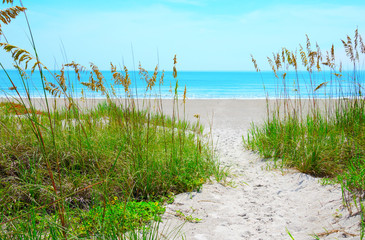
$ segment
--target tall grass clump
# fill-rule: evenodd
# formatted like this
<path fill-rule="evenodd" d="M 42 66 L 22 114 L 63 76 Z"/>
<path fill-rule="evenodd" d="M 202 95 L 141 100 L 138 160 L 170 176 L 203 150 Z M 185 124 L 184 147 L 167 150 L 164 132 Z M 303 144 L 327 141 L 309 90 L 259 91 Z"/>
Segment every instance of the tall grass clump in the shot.
<path fill-rule="evenodd" d="M 361 69 L 365 52 L 365 46 L 357 29 L 353 38 L 348 36 L 342 42 L 352 70 L 342 71 L 342 63 L 335 58 L 335 49 L 333 45 L 329 51 L 323 52 L 317 44 L 314 48 L 308 37 L 305 47 L 299 46 L 299 50 L 291 51 L 285 48 L 277 53 L 273 53 L 273 57 L 268 57 L 268 61 L 278 82 L 276 99 L 267 99 L 268 116 L 263 125 L 259 126 L 254 125 L 244 139 L 244 143 L 247 148 L 257 151 L 265 158 L 281 159 L 284 166 L 293 167 L 302 172 L 321 177 L 329 177 L 337 179 L 342 184 L 344 201 L 352 214 L 361 213 L 362 239 L 365 225 L 364 219 L 365 175 L 365 120 L 364 77 Z M 256 70 L 260 72 L 255 59 L 252 58 Z M 350 204 L 352 199 L 355 204 Z M 353 208 L 357 209 L 354 213 Z"/>
<path fill-rule="evenodd" d="M 151 74 L 140 65 L 139 70 L 140 77 L 146 81 L 145 99 L 136 99 L 131 86 L 132 78 L 126 66 L 119 70 L 111 63 L 111 79 L 107 79 L 94 63 L 87 68 L 74 62 L 63 64 L 58 72 L 51 71 L 41 62 L 29 27 L 32 52 L 10 44 L 2 31 L 0 47 L 11 56 L 21 84 L 16 85 L 12 75 L 0 64 L 11 86 L 8 91 L 3 92 L 4 97 L 0 104 L 0 239 L 76 239 L 80 238 L 111 239 L 162 239 L 164 235 L 168 240 L 176 237 L 171 230 L 162 235 L 159 226 L 160 216 L 164 211 L 163 204 L 175 194 L 197 189 L 212 175 L 218 176 L 222 173 L 217 164 L 208 144 L 204 139 L 202 128 L 199 123 L 191 124 L 185 120 L 185 114 L 179 113 L 179 105 L 186 100 L 186 88 L 181 100 L 177 94 L 178 80 L 176 55 L 174 59 L 173 75 L 176 87 L 172 90 L 173 112 L 172 116 L 165 116 L 161 97 L 155 94 L 154 88 L 163 84 L 165 72 L 160 72 L 157 66 Z M 4 24 L 9 24 L 18 14 L 26 14 L 26 9 L 22 5 L 13 7 L 0 11 L 0 21 Z M 31 83 L 30 75 L 42 82 L 41 97 L 37 99 L 31 98 Z M 85 99 L 86 92 L 94 92 L 102 95 L 106 100 L 90 108 L 82 108 L 85 103 L 92 103 L 97 100 Z M 81 98 L 76 98 L 72 78 L 83 86 Z M 82 74 L 86 74 L 90 77 L 85 81 Z M 14 2 L 2 0 L 4 4 Z"/>

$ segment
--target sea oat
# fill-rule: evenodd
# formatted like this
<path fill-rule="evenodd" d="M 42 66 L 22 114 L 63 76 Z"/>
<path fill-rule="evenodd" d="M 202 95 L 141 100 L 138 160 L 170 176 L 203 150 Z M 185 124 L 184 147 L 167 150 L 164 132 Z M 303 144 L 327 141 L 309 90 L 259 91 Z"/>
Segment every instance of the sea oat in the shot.
<path fill-rule="evenodd" d="M 360 34 L 359 39 L 360 45 L 361 53 L 365 54 L 365 46 L 362 39 L 362 38 Z"/>
<path fill-rule="evenodd" d="M 20 64 L 20 63 L 24 62 L 25 64 L 25 69 L 27 69 L 28 63 L 35 58 L 27 51 L 23 49 L 17 47 L 13 45 L 6 43 L 0 43 L 0 47 L 1 47 L 7 52 L 8 52 L 12 53 L 12 57 L 14 61 Z"/>
<path fill-rule="evenodd" d="M 254 65 L 256 71 L 259 72 L 260 72 L 260 70 L 257 64 L 256 59 L 255 60 L 253 56 L 251 53 L 251 58 Z"/>
<path fill-rule="evenodd" d="M 12 19 L 15 19 L 19 14 L 20 13 L 25 11 L 26 9 L 26 8 L 18 6 L 14 6 L 16 7 L 11 7 L 4 10 L 0 10 L 0 21 L 2 21 L 6 25 L 10 23 Z M 2 34 L 1 23 L 0 25 L 0 35 Z M 4 4 L 4 1 L 3 2 Z"/>
<path fill-rule="evenodd" d="M 276 65 L 276 68 L 277 70 L 281 68 L 281 64 L 280 57 L 279 53 L 275 54 L 273 52 L 273 58 Z"/>
<path fill-rule="evenodd" d="M 335 53 L 334 46 L 332 43 L 331 52 L 331 60 L 334 64 L 335 60 Z"/>
<path fill-rule="evenodd" d="M 52 96 L 56 97 L 60 97 L 62 93 L 62 92 L 59 88 L 59 87 L 54 84 L 55 83 L 50 82 L 49 83 L 45 77 L 44 78 L 43 80 L 45 85 L 44 89 L 49 92 Z"/>
<path fill-rule="evenodd" d="M 148 79 L 147 84 L 147 89 L 145 90 L 152 90 L 152 89 L 154 86 L 157 78 L 158 72 L 158 64 L 155 68 L 154 72 L 151 78 Z"/>
<path fill-rule="evenodd" d="M 346 42 L 343 40 L 341 40 L 344 46 L 346 54 L 350 59 L 350 60 L 354 62 L 355 61 L 355 57 L 353 52 L 353 48 L 351 39 L 348 35 L 347 37 L 347 42 Z"/>
<path fill-rule="evenodd" d="M 64 66 L 62 66 L 60 73 L 61 74 L 56 74 L 56 76 L 55 76 L 58 83 L 62 90 L 65 92 L 67 91 L 67 87 L 65 83 L 65 77 Z"/>
<path fill-rule="evenodd" d="M 277 72 L 272 60 L 269 56 L 268 58 L 267 56 L 268 62 L 274 73 L 276 78 L 278 78 Z"/>
<path fill-rule="evenodd" d="M 307 56 L 306 58 L 306 53 L 304 51 L 302 46 L 300 45 L 299 44 L 300 48 L 299 51 L 301 56 L 302 64 L 304 67 L 307 67 L 308 63 Z"/>
<path fill-rule="evenodd" d="M 174 61 L 173 72 L 173 76 L 176 80 L 177 76 L 177 70 L 176 69 L 177 59 L 175 54 L 173 61 Z"/>
<path fill-rule="evenodd" d="M 163 69 L 159 82 L 160 85 L 163 85 L 164 81 L 164 71 Z"/>
<path fill-rule="evenodd" d="M 291 53 L 292 64 L 294 67 L 296 71 L 297 69 L 297 64 L 296 55 L 293 54 L 295 53 Z"/>
<path fill-rule="evenodd" d="M 185 87 L 183 97 L 183 103 L 185 104 L 186 103 L 186 99 L 187 89 L 185 84 Z"/>
<path fill-rule="evenodd" d="M 82 80 L 81 79 L 80 74 L 81 71 L 82 73 L 85 69 L 85 67 L 81 66 L 83 65 L 78 64 L 73 61 L 72 62 L 64 65 L 64 66 L 71 67 L 72 67 L 77 76 L 78 81 Z"/>
<path fill-rule="evenodd" d="M 321 71 L 321 68 L 320 64 L 322 61 L 322 53 L 318 44 L 317 42 L 316 45 L 317 51 L 316 58 L 317 56 L 316 65 L 317 71 Z"/>
<path fill-rule="evenodd" d="M 18 70 L 18 71 L 23 79 L 29 79 L 29 77 L 27 73 L 18 65 L 14 64 L 13 67 Z"/>

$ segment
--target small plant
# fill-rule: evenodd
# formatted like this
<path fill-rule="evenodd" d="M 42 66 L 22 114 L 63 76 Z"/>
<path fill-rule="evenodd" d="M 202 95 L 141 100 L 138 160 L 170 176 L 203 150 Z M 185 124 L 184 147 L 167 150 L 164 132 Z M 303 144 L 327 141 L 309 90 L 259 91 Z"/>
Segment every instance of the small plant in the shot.
<path fill-rule="evenodd" d="M 180 210 L 176 210 L 176 212 L 175 216 L 176 216 L 186 221 L 193 223 L 197 223 L 201 221 L 203 219 L 196 218 L 191 215 L 186 215 Z"/>
<path fill-rule="evenodd" d="M 286 231 L 289 236 L 292 240 L 295 240 L 290 231 L 286 228 Z"/>
<path fill-rule="evenodd" d="M 338 209 L 335 210 L 337 211 L 333 214 L 334 218 L 341 218 L 342 216 L 342 214 L 340 214 Z"/>
<path fill-rule="evenodd" d="M 331 178 L 322 178 L 318 180 L 319 183 L 324 186 L 329 185 L 334 185 L 338 183 L 339 182 L 335 179 Z"/>
<path fill-rule="evenodd" d="M 142 227 L 143 226 L 151 221 L 161 221 L 160 215 L 165 212 L 165 208 L 158 202 L 135 202 L 137 201 L 119 202 L 115 196 L 114 199 L 110 201 L 106 208 L 101 205 L 93 207 L 80 218 L 80 222 L 78 224 L 81 236 L 90 236 L 98 234 L 98 231 L 104 227 L 104 232 L 108 227 L 115 228 L 119 232 L 125 232 Z"/>

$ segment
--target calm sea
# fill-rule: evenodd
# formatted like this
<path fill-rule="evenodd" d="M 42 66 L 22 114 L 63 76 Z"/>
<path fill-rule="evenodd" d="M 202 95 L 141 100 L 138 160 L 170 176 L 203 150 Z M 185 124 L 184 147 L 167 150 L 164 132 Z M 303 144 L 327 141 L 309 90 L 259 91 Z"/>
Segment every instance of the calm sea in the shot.
<path fill-rule="evenodd" d="M 310 76 L 307 72 L 289 72 L 286 76 L 285 81 L 276 78 L 272 72 L 197 72 L 179 71 L 177 77 L 179 86 L 178 91 L 179 96 L 182 96 L 186 85 L 188 99 L 261 99 L 266 97 L 273 98 L 284 96 L 294 96 L 300 93 L 302 98 L 306 98 L 314 94 L 318 97 L 322 98 L 329 95 L 333 97 L 352 95 L 354 83 L 351 72 L 345 72 L 340 80 L 334 75 L 329 72 L 316 73 Z M 0 72 L 0 96 L 15 96 L 15 91 L 10 91 L 8 87 L 12 87 L 9 77 L 11 78 L 21 95 L 25 96 L 25 88 L 28 88 L 32 98 L 43 96 L 42 83 L 39 72 L 35 72 L 25 83 L 25 87 L 17 71 L 11 70 L 6 73 L 4 71 Z M 161 87 L 157 85 L 152 92 L 146 92 L 146 82 L 138 76 L 138 72 L 130 72 L 132 95 L 139 98 L 160 95 L 164 98 L 172 98 L 171 88 L 174 93 L 175 81 L 171 72 L 165 72 L 164 83 Z M 84 88 L 85 95 L 89 98 L 101 98 L 106 97 L 98 93 L 90 92 L 78 82 L 75 72 L 66 72 L 67 80 L 66 84 L 72 91 L 73 97 L 81 97 L 81 89 Z M 102 71 L 107 85 L 113 82 L 110 71 Z M 118 97 L 124 97 L 125 93 L 121 85 L 116 91 Z M 358 78 L 361 85 L 364 81 L 364 72 L 358 72 Z M 81 81 L 86 82 L 89 80 L 89 73 L 83 73 Z M 51 74 L 45 72 L 45 76 L 47 80 L 53 83 Z M 313 90 L 323 82 L 329 82 L 317 91 Z"/>

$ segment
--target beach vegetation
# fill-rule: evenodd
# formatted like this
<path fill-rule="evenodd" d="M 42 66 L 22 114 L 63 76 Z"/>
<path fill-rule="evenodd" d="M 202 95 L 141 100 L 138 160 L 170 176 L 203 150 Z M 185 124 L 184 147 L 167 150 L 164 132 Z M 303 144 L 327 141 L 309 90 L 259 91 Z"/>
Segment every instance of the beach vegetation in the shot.
<path fill-rule="evenodd" d="M 133 78 L 125 65 L 119 69 L 111 63 L 112 78 L 107 81 L 96 65 L 91 62 L 88 68 L 74 62 L 63 64 L 59 71 L 51 71 L 43 64 L 37 51 L 26 12 L 22 5 L 0 11 L 0 21 L 4 24 L 9 24 L 18 14 L 24 14 L 28 25 L 32 49 L 29 51 L 10 44 L 2 31 L 2 38 L 5 42 L 0 43 L 0 47 L 11 56 L 15 68 L 21 81 L 21 86 L 17 85 L 0 61 L 0 65 L 12 87 L 4 91 L 0 107 L 0 239 L 174 239 L 181 228 L 171 229 L 167 233 L 160 229 L 160 215 L 165 212 L 164 203 L 173 201 L 174 194 L 198 189 L 213 176 L 220 180 L 224 174 L 217 162 L 199 122 L 191 123 L 185 120 L 186 87 L 183 97 L 177 95 L 178 81 L 177 60 L 175 55 L 173 70 L 174 83 L 171 98 L 173 104 L 172 115 L 168 116 L 164 113 L 161 97 L 152 90 L 163 83 L 164 75 L 157 66 L 152 74 L 139 65 L 139 77 L 146 81 L 145 99 L 137 99 L 131 84 Z M 32 73 L 42 84 L 41 95 L 36 99 L 31 97 Z M 81 97 L 75 97 L 70 75 L 83 86 Z M 86 97 L 86 91 L 102 94 L 104 101 L 100 102 Z M 89 75 L 88 81 L 80 77 L 83 72 Z M 92 104 L 91 108 L 83 107 L 86 101 Z M 116 89 L 122 89 L 123 97 L 117 94 Z M 184 114 L 178 110 L 183 103 Z M 46 78 L 45 72 L 52 78 Z M 2 3 L 13 3 L 5 0 Z M 24 89 L 23 93 L 18 89 Z"/>
<path fill-rule="evenodd" d="M 364 218 L 365 214 L 364 204 L 365 196 L 365 120 L 364 73 L 361 69 L 365 52 L 365 45 L 357 29 L 353 37 L 348 36 L 342 42 L 346 55 L 349 60 L 350 70 L 343 71 L 342 62 L 335 57 L 335 47 L 323 52 L 318 44 L 313 45 L 308 37 L 305 46 L 300 45 L 298 50 L 292 51 L 284 48 L 267 59 L 277 81 L 277 95 L 275 99 L 267 99 L 267 117 L 263 125 L 253 125 L 247 135 L 243 138 L 245 147 L 258 152 L 261 156 L 276 161 L 281 158 L 280 165 L 295 168 L 302 172 L 318 177 L 324 177 L 332 179 L 341 184 L 342 188 L 344 204 L 352 214 L 361 214 L 361 239 L 363 239 L 365 226 Z M 252 57 L 257 72 L 261 72 L 254 58 Z M 299 83 L 309 79 L 304 85 Z"/>

